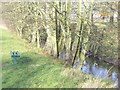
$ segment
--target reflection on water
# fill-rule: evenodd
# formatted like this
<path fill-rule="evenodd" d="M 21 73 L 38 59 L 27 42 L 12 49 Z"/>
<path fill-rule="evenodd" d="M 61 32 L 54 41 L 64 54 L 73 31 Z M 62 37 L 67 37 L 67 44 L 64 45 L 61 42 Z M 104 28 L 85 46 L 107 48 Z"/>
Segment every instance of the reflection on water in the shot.
<path fill-rule="evenodd" d="M 118 73 L 117 68 L 116 68 L 113 66 L 107 63 L 103 62 L 97 62 L 97 60 L 92 60 L 94 59 L 90 60 L 92 59 L 88 59 L 84 61 L 84 65 L 82 66 L 82 70 L 81 71 L 85 73 L 89 74 L 95 77 L 103 79 L 113 80 L 116 85 L 118 85 Z"/>
<path fill-rule="evenodd" d="M 102 61 L 96 60 L 94 59 L 96 58 L 91 58 L 93 57 L 89 58 L 88 58 L 85 60 L 81 70 L 83 72 L 91 75 L 98 78 L 104 79 L 113 80 L 114 82 L 115 87 L 118 87 L 118 69 L 116 68 L 112 65 L 108 63 Z M 75 66 L 74 64 L 73 68 L 77 68 L 79 66 L 80 58 L 77 57 L 76 59 Z M 65 53 L 61 53 L 59 59 L 61 60 L 65 60 L 66 56 L 66 54 Z"/>
<path fill-rule="evenodd" d="M 109 79 L 115 81 L 117 80 L 117 77 L 118 73 L 116 68 L 111 65 L 107 64 L 104 62 L 100 63 L 99 61 L 99 65 L 96 61 L 95 63 L 96 60 L 95 60 L 88 59 L 84 61 L 84 64 L 81 71 L 88 74 L 92 75 L 92 76 L 104 79 Z"/>

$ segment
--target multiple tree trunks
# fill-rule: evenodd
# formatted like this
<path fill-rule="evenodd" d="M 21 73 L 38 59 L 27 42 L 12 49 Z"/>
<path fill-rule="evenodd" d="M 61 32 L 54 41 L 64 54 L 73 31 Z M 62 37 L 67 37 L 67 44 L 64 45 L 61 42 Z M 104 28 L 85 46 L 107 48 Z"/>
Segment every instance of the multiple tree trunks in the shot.
<path fill-rule="evenodd" d="M 97 54 L 101 46 L 95 43 L 89 44 L 90 42 L 89 43 L 90 39 L 92 42 L 92 35 L 96 34 L 97 30 L 97 29 L 92 28 L 96 25 L 94 25 L 94 13 L 93 15 L 94 4 L 92 0 L 89 2 L 83 2 L 82 0 L 78 0 L 78 2 L 76 6 L 77 8 L 77 13 L 73 13 L 77 16 L 77 21 L 72 20 L 73 10 L 73 2 L 71 1 L 66 0 L 65 2 L 60 1 L 50 2 L 25 2 L 13 3 L 3 4 L 3 8 L 4 7 L 8 9 L 4 9 L 6 13 L 13 17 L 6 17 L 8 21 L 5 21 L 8 23 L 13 27 L 15 28 L 19 36 L 23 38 L 27 38 L 30 42 L 36 45 L 36 47 L 40 48 L 41 46 L 48 51 L 48 53 L 58 58 L 63 52 L 67 53 L 65 55 L 65 61 L 70 62 L 73 67 L 74 65 L 78 56 L 80 59 L 80 64 L 79 68 L 81 68 L 86 56 L 86 54 L 89 50 L 94 52 L 94 54 Z M 103 34 L 100 34 L 101 36 L 93 37 L 95 39 L 98 37 L 97 42 L 102 41 L 101 37 L 103 37 Z M 112 16 L 109 19 L 111 23 L 114 22 L 114 16 L 110 15 Z M 100 16 L 104 16 L 103 12 Z M 5 13 L 4 16 L 6 16 Z M 118 20 L 119 22 L 119 17 Z"/>

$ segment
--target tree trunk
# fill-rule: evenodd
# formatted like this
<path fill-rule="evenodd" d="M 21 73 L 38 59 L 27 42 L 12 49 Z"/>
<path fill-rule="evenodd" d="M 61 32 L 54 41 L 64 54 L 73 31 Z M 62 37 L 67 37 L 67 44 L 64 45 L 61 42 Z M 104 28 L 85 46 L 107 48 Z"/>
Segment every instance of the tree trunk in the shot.
<path fill-rule="evenodd" d="M 35 27 L 31 28 L 33 29 L 32 32 L 32 38 L 31 42 L 34 44 L 36 40 L 36 34 Z"/>
<path fill-rule="evenodd" d="M 88 15 L 89 19 L 88 17 L 90 25 L 91 26 L 86 25 L 88 24 L 88 21 L 85 25 L 85 22 L 84 24 L 87 28 L 85 29 L 88 29 L 84 37 L 82 42 L 82 46 L 80 56 L 80 61 L 81 59 L 80 64 L 80 65 L 78 69 L 82 69 L 82 66 L 85 59 L 85 55 L 87 50 L 88 42 L 91 29 L 92 22 L 91 21 L 92 16 L 93 2 L 91 2 L 91 7 L 89 13 L 89 17 Z M 88 3 L 86 1 L 86 5 L 88 8 Z M 83 36 L 82 35 L 82 37 L 83 37 Z"/>
<path fill-rule="evenodd" d="M 66 41 L 65 39 L 66 52 L 66 59 L 70 59 L 70 53 L 71 39 L 71 31 L 69 27 L 70 25 L 70 17 L 72 5 L 72 2 L 67 2 L 67 0 L 66 1 L 66 5 L 65 3 L 66 7 L 66 8 L 65 12 L 66 10 L 65 18 L 66 19 L 65 22 L 66 27 L 65 25 L 66 29 L 65 27 L 66 33 L 65 31 L 66 34 L 66 38 L 65 36 Z"/>
<path fill-rule="evenodd" d="M 79 38 L 78 36 L 78 41 L 76 49 L 75 54 L 72 61 L 72 66 L 74 66 L 75 60 L 79 50 L 81 46 L 80 47 L 81 37 L 80 36 L 82 32 L 82 27 L 81 16 L 81 12 L 82 4 L 81 0 L 79 0 L 78 5 L 78 27 L 79 33 L 78 31 Z"/>
<path fill-rule="evenodd" d="M 56 44 L 57 56 L 58 59 L 59 55 L 59 31 L 58 28 L 59 30 L 58 25 L 59 27 L 58 22 L 59 24 L 58 20 L 58 16 L 57 9 L 59 9 L 59 7 L 58 2 L 56 2 L 55 15 L 55 19 L 56 31 Z"/>
<path fill-rule="evenodd" d="M 40 48 L 40 36 L 39 31 L 38 29 L 36 33 L 37 35 L 37 48 Z"/>

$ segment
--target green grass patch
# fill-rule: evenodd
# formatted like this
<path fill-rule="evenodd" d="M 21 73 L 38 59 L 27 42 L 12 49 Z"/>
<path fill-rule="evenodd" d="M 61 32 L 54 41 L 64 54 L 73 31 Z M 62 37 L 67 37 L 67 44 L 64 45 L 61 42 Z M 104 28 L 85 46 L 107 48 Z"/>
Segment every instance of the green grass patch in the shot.
<path fill-rule="evenodd" d="M 0 39 L 0 44 L 2 44 L 2 53 L 1 52 L 2 56 L 2 87 L 5 88 L 86 88 L 90 87 L 99 88 L 112 88 L 113 86 L 112 82 L 104 80 L 94 78 L 91 76 L 83 73 L 77 70 L 70 68 L 65 68 L 63 64 L 63 63 L 58 60 L 51 58 L 53 57 L 47 56 L 45 56 L 41 53 L 43 53 L 41 49 L 38 49 L 34 47 L 30 47 L 32 46 L 24 40 L 19 38 L 18 36 L 11 32 L 3 29 L 1 29 L 2 31 L 2 39 Z M 15 65 L 12 62 L 12 60 L 9 53 L 13 50 L 14 51 L 16 50 L 20 52 L 21 56 L 17 61 L 19 63 Z"/>

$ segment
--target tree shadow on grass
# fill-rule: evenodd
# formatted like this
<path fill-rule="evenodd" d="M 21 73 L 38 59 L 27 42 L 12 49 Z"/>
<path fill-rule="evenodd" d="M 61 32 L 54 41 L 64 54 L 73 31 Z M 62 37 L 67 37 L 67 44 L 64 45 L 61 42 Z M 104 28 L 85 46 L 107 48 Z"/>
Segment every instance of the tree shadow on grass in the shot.
<path fill-rule="evenodd" d="M 25 53 L 21 53 L 21 57 L 17 60 L 18 62 L 19 63 L 15 65 L 5 66 L 3 72 L 4 70 L 3 77 L 3 88 L 21 88 L 38 87 L 39 85 L 43 85 L 40 87 L 44 87 L 44 86 L 48 80 L 49 78 L 49 82 L 54 83 L 59 83 L 56 81 L 52 82 L 53 78 L 57 80 L 58 80 L 60 79 L 56 77 L 60 75 L 61 66 L 60 68 L 59 66 L 52 63 L 49 59 L 45 57 L 40 55 L 40 54 L 33 52 L 23 52 Z M 39 64 L 37 67 L 36 64 Z M 30 64 L 35 64 L 33 65 Z M 37 86 L 34 86 L 35 85 Z"/>
<path fill-rule="evenodd" d="M 24 56 L 22 57 L 20 57 L 17 61 L 18 64 L 26 64 L 26 65 L 30 63 L 31 61 L 32 63 L 32 59 L 30 57 Z"/>
<path fill-rule="evenodd" d="M 3 86 L 3 88 L 7 88 L 5 87 L 9 88 L 12 87 L 10 88 L 16 87 L 25 87 L 28 82 L 29 84 L 29 79 L 31 78 L 39 72 L 38 68 L 42 67 L 40 66 L 41 67 L 31 66 L 31 64 L 36 64 L 36 61 L 40 60 L 40 57 L 41 55 L 37 53 L 33 52 L 23 52 L 25 53 L 21 53 L 20 58 L 17 59 L 17 64 L 12 64 L 4 66 L 3 66 L 2 70 L 3 68 L 3 77 L 2 75 L 3 81 L 2 80 Z M 19 83 L 22 85 L 22 86 L 19 85 Z M 7 82 L 9 81 L 12 83 Z"/>
<path fill-rule="evenodd" d="M 24 52 L 24 54 L 23 52 L 18 60 L 17 59 L 18 64 L 27 64 L 25 65 L 34 64 L 36 61 L 36 57 L 39 57 L 37 59 L 41 58 L 38 56 L 41 56 L 37 53 L 33 52 Z"/>
<path fill-rule="evenodd" d="M 41 57 L 41 55 L 37 53 L 33 52 L 24 52 L 26 53 L 22 53 L 20 58 L 16 61 L 18 61 L 18 64 L 14 65 L 14 64 L 9 66 L 5 66 L 4 68 L 4 72 L 5 72 L 3 75 L 3 88 L 16 88 L 23 87 L 23 88 L 31 86 L 32 82 L 30 82 L 30 80 L 34 80 L 33 78 L 37 76 L 42 76 L 40 75 L 44 76 L 44 74 L 48 74 L 49 71 L 50 73 L 49 69 L 52 69 L 53 71 L 53 66 L 52 62 L 51 65 L 48 60 L 48 62 L 44 61 L 45 57 Z M 31 64 L 36 64 L 36 63 L 38 61 L 40 62 L 38 63 L 37 64 L 39 64 L 39 66 L 31 66 Z M 40 80 L 36 78 L 33 84 L 36 82 L 37 83 L 39 83 Z M 7 82 L 9 81 L 12 83 Z"/>

